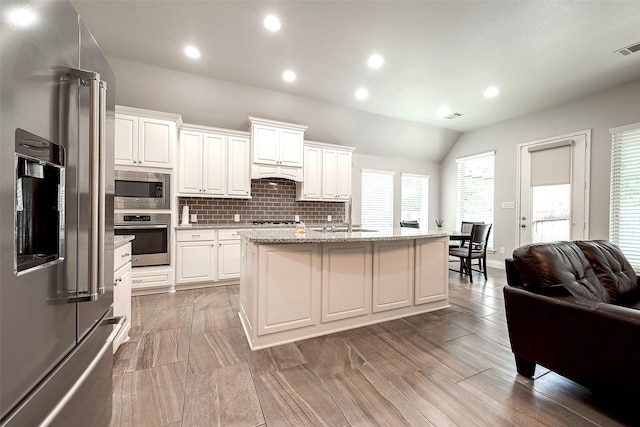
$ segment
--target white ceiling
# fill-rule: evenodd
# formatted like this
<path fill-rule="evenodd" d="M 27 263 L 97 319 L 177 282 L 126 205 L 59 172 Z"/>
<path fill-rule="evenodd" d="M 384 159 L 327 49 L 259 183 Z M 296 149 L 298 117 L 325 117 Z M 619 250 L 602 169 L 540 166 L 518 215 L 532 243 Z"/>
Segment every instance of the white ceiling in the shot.
<path fill-rule="evenodd" d="M 73 4 L 106 54 L 153 65 L 325 101 L 359 110 L 460 131 L 466 131 L 565 102 L 613 86 L 640 78 L 640 52 L 625 57 L 613 51 L 640 41 L 640 1 L 298 1 L 276 2 L 237 1 L 85 1 L 72 0 Z M 279 15 L 283 28 L 277 33 L 269 33 L 261 23 L 268 13 Z M 452 120 L 437 117 L 436 110 L 444 103 L 464 116 Z M 384 56 L 385 65 L 377 70 L 368 69 L 366 59 L 374 52 Z M 196 61 L 186 58 L 181 50 L 188 44 L 197 45 L 203 57 Z M 495 98 L 487 101 L 482 93 L 489 84 L 499 86 L 501 93 Z M 284 82 L 280 76 L 287 67 L 296 71 L 298 78 L 293 84 Z M 371 93 L 365 101 L 356 100 L 353 93 L 362 85 Z"/>

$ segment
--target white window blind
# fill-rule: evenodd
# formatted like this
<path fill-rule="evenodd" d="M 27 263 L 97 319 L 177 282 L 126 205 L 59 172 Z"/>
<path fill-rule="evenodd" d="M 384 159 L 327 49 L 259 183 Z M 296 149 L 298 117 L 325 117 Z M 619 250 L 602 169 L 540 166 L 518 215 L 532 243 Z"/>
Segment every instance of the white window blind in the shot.
<path fill-rule="evenodd" d="M 610 193 L 610 212 L 609 239 L 619 246 L 636 271 L 640 271 L 640 123 L 622 128 L 612 129 L 612 143 Z"/>
<path fill-rule="evenodd" d="M 401 207 L 401 221 L 418 221 L 422 227 L 428 227 L 428 199 L 429 177 L 424 175 L 408 174 L 403 173 L 401 178 L 402 182 Z"/>
<path fill-rule="evenodd" d="M 457 225 L 463 221 L 474 222 L 481 222 L 493 224 L 494 216 L 494 151 L 486 153 L 457 159 L 458 173 Z M 495 224 L 491 232 L 488 247 L 493 248 L 493 236 L 495 229 Z M 458 228 L 456 227 L 446 226 L 449 228 Z"/>
<path fill-rule="evenodd" d="M 361 219 L 363 228 L 377 230 L 393 228 L 393 180 L 394 176 L 394 172 L 362 169 L 362 190 Z"/>

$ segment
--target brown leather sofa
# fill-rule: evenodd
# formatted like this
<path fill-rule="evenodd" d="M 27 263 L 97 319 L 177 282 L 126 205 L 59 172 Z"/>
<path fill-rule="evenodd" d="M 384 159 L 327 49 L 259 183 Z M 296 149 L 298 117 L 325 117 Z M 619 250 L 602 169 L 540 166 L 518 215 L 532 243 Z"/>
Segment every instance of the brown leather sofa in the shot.
<path fill-rule="evenodd" d="M 532 377 L 538 364 L 598 392 L 640 396 L 640 291 L 639 280 L 628 261 L 617 246 L 607 241 L 575 241 L 526 245 L 513 251 L 513 258 L 506 260 L 508 286 L 504 288 L 505 305 L 510 339 L 518 371 L 521 375 Z"/>

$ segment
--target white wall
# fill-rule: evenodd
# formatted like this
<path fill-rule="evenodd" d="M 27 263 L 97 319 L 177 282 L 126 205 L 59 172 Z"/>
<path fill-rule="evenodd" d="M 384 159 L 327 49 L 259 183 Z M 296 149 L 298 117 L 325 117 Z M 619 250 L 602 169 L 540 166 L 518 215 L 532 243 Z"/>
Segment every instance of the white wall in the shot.
<path fill-rule="evenodd" d="M 384 157 L 359 154 L 356 151 L 353 156 L 353 169 L 352 178 L 353 200 L 353 220 L 354 224 L 361 224 L 361 174 L 362 169 L 369 169 L 389 171 L 395 172 L 394 177 L 394 224 L 398 225 L 401 215 L 401 173 L 407 173 L 429 175 L 429 202 L 428 200 L 429 229 L 435 226 L 434 220 L 439 216 L 440 172 L 440 168 L 438 164 L 394 157 Z"/>
<path fill-rule="evenodd" d="M 121 105 L 182 114 L 184 123 L 189 123 L 233 129 L 241 128 L 249 116 L 253 116 L 306 125 L 305 139 L 358 147 L 358 152 L 366 154 L 402 157 L 439 162 L 460 136 L 461 132 L 354 110 L 329 103 L 171 70 L 113 57 L 107 58 L 116 75 L 116 103 Z"/>
<path fill-rule="evenodd" d="M 517 144 L 591 128 L 591 165 L 589 237 L 593 239 L 608 239 L 610 158 L 611 146 L 610 128 L 628 124 L 640 122 L 640 80 L 607 90 L 555 107 L 505 121 L 466 133 L 458 141 L 441 163 L 441 212 L 447 223 L 454 223 L 456 216 L 456 158 L 492 150 L 496 150 L 495 165 L 495 209 L 493 233 L 495 248 L 505 247 L 507 256 L 511 255 L 516 243 L 516 209 L 501 209 L 502 201 L 516 201 L 516 186 Z M 490 258 L 500 262 L 505 256 L 497 253 Z"/>

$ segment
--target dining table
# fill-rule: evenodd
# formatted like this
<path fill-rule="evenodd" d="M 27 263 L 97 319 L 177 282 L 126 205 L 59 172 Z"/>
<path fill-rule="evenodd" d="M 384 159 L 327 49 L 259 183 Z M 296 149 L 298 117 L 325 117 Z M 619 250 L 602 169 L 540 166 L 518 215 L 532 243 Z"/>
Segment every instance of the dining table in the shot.
<path fill-rule="evenodd" d="M 461 242 L 459 246 L 464 246 L 465 241 L 470 240 L 471 234 L 471 232 L 455 231 L 446 231 L 449 235 L 449 239 L 452 241 L 457 241 Z"/>

